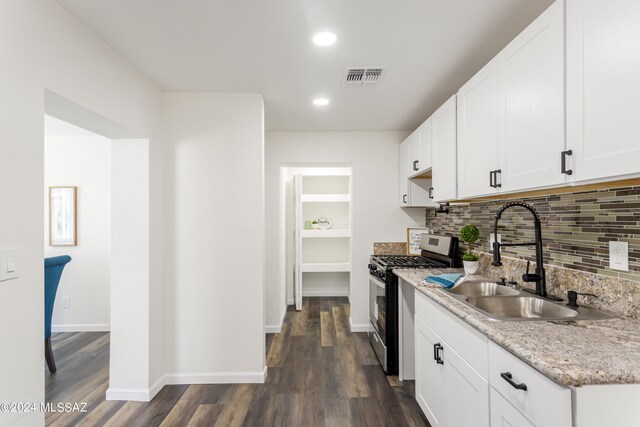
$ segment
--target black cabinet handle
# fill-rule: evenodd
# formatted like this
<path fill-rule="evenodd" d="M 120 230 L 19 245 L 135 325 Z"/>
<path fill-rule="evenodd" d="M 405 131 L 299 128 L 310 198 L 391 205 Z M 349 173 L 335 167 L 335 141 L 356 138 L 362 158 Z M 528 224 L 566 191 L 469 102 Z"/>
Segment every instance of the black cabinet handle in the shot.
<path fill-rule="evenodd" d="M 501 183 L 502 182 L 498 183 L 498 174 L 502 175 L 501 174 L 501 169 L 499 169 L 495 171 L 494 180 L 495 180 L 495 184 L 494 184 L 496 188 L 500 188 L 502 186 Z"/>
<path fill-rule="evenodd" d="M 418 171 L 419 170 L 418 166 L 419 162 L 419 160 L 415 160 L 414 162 L 413 160 L 413 169 L 414 171 Z"/>
<path fill-rule="evenodd" d="M 433 193 L 434 188 L 432 187 L 429 188 L 428 196 L 431 200 L 432 199 L 434 198 Z"/>
<path fill-rule="evenodd" d="M 509 372 L 503 372 L 505 373 L 501 373 L 501 377 L 510 384 L 510 385 L 516 389 L 520 390 L 527 391 L 527 385 L 523 383 L 517 384 L 512 378 L 512 374 Z"/>
<path fill-rule="evenodd" d="M 572 154 L 572 150 L 561 151 L 561 173 L 564 174 L 568 175 L 572 175 L 573 171 L 571 169 L 567 169 L 566 166 L 566 156 L 571 156 Z"/>
<path fill-rule="evenodd" d="M 490 187 L 495 188 L 494 181 L 494 177 L 495 171 L 490 171 Z"/>
<path fill-rule="evenodd" d="M 435 343 L 437 344 L 434 344 L 434 360 L 436 360 L 436 363 L 439 364 L 444 364 L 444 362 L 440 355 L 440 351 L 443 350 L 443 346 L 439 343 Z"/>
<path fill-rule="evenodd" d="M 407 202 L 407 195 L 403 195 L 402 198 L 402 202 L 406 204 Z"/>

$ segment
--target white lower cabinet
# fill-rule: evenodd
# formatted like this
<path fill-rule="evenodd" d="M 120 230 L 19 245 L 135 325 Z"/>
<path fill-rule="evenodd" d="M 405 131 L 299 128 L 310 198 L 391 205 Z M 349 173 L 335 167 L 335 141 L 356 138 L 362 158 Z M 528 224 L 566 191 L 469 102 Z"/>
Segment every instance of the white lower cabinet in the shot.
<path fill-rule="evenodd" d="M 415 294 L 415 362 L 416 400 L 432 426 L 459 427 L 475 426 L 550 427 L 572 427 L 572 401 L 570 388 L 559 385 L 517 358 L 417 290 Z"/>
<path fill-rule="evenodd" d="M 501 395 L 491 386 L 490 392 L 491 412 L 491 427 L 536 427 L 525 416 L 514 407 Z"/>
<path fill-rule="evenodd" d="M 432 426 L 464 427 L 469 426 L 489 426 L 489 386 L 487 380 L 481 375 L 441 336 L 432 329 L 425 321 L 433 322 L 434 316 L 443 315 L 443 322 L 437 322 L 436 329 L 444 328 L 451 320 L 436 310 L 441 310 L 416 290 L 415 345 L 416 400 Z M 473 336 L 473 331 L 463 331 L 467 333 Z M 456 331 L 460 340 L 460 331 Z"/>
<path fill-rule="evenodd" d="M 415 371 L 416 385 L 415 396 L 418 403 L 428 419 L 432 427 L 448 425 L 445 419 L 445 365 L 437 363 L 436 356 L 436 351 L 438 347 L 442 342 L 439 336 L 428 327 L 420 318 L 416 316 L 415 323 L 415 340 L 416 362 Z"/>

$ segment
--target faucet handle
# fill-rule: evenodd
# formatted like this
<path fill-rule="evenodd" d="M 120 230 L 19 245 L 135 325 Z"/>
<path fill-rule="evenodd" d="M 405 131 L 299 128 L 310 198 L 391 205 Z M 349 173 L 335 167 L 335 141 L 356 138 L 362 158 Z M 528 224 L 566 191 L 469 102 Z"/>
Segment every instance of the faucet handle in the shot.
<path fill-rule="evenodd" d="M 539 274 L 533 273 L 529 273 L 530 267 L 530 261 L 527 261 L 527 264 L 526 273 L 522 275 L 522 280 L 526 282 L 536 282 L 540 280 L 541 280 L 541 276 Z"/>

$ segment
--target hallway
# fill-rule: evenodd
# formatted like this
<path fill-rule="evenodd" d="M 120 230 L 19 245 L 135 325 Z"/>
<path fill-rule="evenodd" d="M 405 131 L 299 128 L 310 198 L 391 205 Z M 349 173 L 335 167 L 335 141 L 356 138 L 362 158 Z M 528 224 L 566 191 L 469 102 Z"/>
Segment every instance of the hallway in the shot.
<path fill-rule="evenodd" d="M 78 425 L 87 426 L 225 426 L 423 426 L 428 425 L 413 397 L 413 382 L 399 382 L 396 377 L 385 377 L 365 334 L 348 332 L 349 305 L 346 298 L 305 298 L 303 310 L 299 313 L 289 307 L 281 334 L 267 334 L 267 354 L 268 376 L 265 384 L 189 385 L 167 386 L 149 403 L 103 401 L 108 382 L 108 333 L 55 334 L 53 344 L 59 370 L 55 377 L 47 377 L 47 402 L 87 402 L 88 413 L 48 414 L 47 425 L 64 426 Z"/>

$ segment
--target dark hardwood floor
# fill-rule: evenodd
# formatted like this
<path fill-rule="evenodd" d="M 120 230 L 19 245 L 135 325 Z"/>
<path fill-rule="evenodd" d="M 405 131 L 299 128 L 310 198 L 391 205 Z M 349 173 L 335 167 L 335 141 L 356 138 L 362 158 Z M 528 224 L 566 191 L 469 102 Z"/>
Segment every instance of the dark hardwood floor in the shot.
<path fill-rule="evenodd" d="M 166 386 L 149 403 L 104 401 L 104 395 L 108 385 L 109 333 L 62 333 L 53 335 L 53 346 L 58 372 L 52 376 L 46 371 L 46 402 L 88 402 L 87 413 L 47 413 L 46 424 L 52 426 L 246 426 L 429 426 L 413 397 L 414 385 L 412 381 L 399 382 L 397 377 L 386 377 L 379 366 L 365 333 L 349 333 L 349 305 L 346 298 L 306 298 L 301 313 L 289 308 L 281 334 L 267 334 L 267 356 L 268 376 L 265 384 L 199 385 Z"/>

